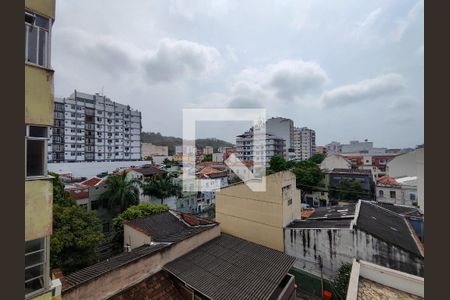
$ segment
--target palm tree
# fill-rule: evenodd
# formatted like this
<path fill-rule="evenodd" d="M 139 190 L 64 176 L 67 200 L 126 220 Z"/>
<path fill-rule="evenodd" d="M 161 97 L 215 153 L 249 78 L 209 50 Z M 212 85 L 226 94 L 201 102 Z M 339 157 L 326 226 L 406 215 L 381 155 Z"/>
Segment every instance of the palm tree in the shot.
<path fill-rule="evenodd" d="M 166 198 L 173 196 L 181 196 L 181 186 L 175 183 L 174 183 L 173 179 L 169 176 L 163 176 L 157 175 L 145 181 L 142 187 L 143 189 L 143 194 L 148 196 L 152 196 L 160 200 L 162 205 Z"/>
<path fill-rule="evenodd" d="M 107 185 L 107 190 L 101 194 L 99 200 L 107 201 L 110 211 L 112 211 L 114 206 L 116 205 L 120 207 L 120 213 L 129 207 L 129 206 L 139 204 L 139 190 L 138 188 L 139 180 L 127 178 L 127 173 L 128 172 L 124 171 L 120 174 L 113 174 L 108 176 L 105 182 Z"/>

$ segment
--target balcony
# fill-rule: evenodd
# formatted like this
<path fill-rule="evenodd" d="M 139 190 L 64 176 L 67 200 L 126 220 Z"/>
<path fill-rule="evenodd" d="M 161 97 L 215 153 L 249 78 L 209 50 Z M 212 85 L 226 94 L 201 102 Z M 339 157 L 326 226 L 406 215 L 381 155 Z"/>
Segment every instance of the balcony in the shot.
<path fill-rule="evenodd" d="M 53 70 L 47 69 L 33 65 L 25 64 L 25 123 L 30 124 L 53 126 Z"/>
<path fill-rule="evenodd" d="M 31 240 L 51 235 L 52 231 L 52 213 L 53 189 L 51 177 L 44 177 L 38 179 L 25 181 L 25 240 Z"/>

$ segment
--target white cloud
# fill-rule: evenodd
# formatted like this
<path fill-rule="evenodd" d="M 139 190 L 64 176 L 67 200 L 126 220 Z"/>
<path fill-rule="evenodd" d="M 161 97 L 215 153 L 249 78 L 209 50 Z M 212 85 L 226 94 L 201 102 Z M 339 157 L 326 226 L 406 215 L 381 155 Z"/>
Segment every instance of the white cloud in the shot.
<path fill-rule="evenodd" d="M 404 81 L 401 75 L 392 73 L 378 76 L 372 79 L 364 80 L 354 84 L 345 85 L 325 92 L 322 97 L 322 101 L 325 106 L 339 106 L 371 100 L 379 99 L 381 97 L 387 97 L 397 93 L 404 88 Z"/>
<path fill-rule="evenodd" d="M 424 0 L 420 0 L 415 3 L 415 4 L 409 11 L 406 17 L 407 18 L 402 19 L 397 22 L 397 26 L 394 32 L 392 33 L 394 40 L 398 41 L 402 39 L 405 33 L 418 18 L 422 18 L 423 20 L 424 12 Z"/>

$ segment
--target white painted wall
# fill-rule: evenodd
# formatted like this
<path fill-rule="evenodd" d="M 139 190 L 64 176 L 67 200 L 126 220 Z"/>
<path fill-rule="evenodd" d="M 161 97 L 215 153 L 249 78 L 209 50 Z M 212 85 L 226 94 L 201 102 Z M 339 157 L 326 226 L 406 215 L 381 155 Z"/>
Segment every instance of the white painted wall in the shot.
<path fill-rule="evenodd" d="M 395 157 L 387 163 L 387 175 L 391 177 L 417 176 L 416 151 L 412 151 Z"/>
<path fill-rule="evenodd" d="M 351 168 L 351 163 L 341 156 L 333 154 L 328 156 L 324 159 L 320 165 L 320 169 L 323 170 L 327 170 L 331 171 L 335 168 L 340 168 L 347 169 Z"/>

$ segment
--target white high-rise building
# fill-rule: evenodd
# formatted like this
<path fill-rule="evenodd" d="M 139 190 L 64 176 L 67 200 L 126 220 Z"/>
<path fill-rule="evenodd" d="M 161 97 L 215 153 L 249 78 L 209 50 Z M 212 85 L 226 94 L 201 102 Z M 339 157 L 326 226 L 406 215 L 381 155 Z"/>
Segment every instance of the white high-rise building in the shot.
<path fill-rule="evenodd" d="M 299 128 L 294 126 L 294 142 L 293 146 L 295 155 L 295 160 L 306 160 L 310 158 L 315 153 L 316 149 L 316 140 L 315 131 L 306 127 Z"/>
<path fill-rule="evenodd" d="M 55 98 L 55 107 L 54 111 L 55 117 L 48 148 L 48 158 L 50 162 L 104 161 L 129 160 L 141 160 L 141 112 L 132 109 L 128 106 L 112 101 L 103 95 L 82 93 L 75 90 L 68 98 Z"/>
<path fill-rule="evenodd" d="M 276 155 L 283 156 L 285 152 L 285 140 L 268 133 L 265 134 L 265 141 L 260 139 L 259 137 L 254 138 L 254 132 L 252 127 L 250 130 L 236 137 L 236 154 L 237 158 L 243 161 L 253 161 L 259 163 L 263 165 L 268 166 L 271 158 Z"/>

